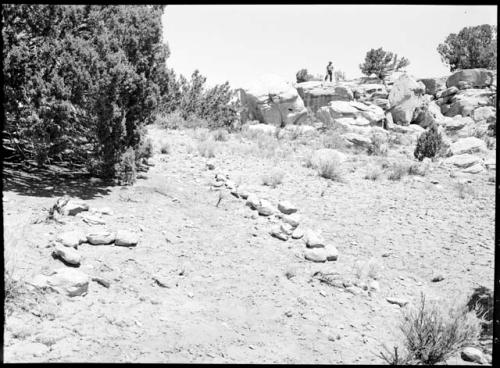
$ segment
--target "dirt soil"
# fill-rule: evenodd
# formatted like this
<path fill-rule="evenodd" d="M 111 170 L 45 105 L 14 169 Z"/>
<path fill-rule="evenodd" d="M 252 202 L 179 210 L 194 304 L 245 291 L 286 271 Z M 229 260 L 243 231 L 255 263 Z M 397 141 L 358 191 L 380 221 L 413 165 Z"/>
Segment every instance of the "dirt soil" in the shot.
<path fill-rule="evenodd" d="M 423 291 L 428 297 L 449 300 L 469 295 L 478 284 L 493 288 L 494 268 L 495 185 L 489 180 L 494 170 L 470 176 L 472 192 L 461 199 L 457 190 L 457 178 L 434 163 L 425 177 L 406 176 L 397 182 L 383 178 L 374 181 L 363 178 L 367 164 L 375 159 L 365 154 L 350 154 L 344 183 L 325 179 L 301 164 L 301 147 L 268 158 L 251 150 L 251 142 L 232 137 L 226 142 L 217 142 L 218 152 L 211 160 L 216 170 L 207 170 L 207 159 L 197 153 L 197 140 L 186 131 L 166 131 L 150 127 L 157 151 L 162 138 L 170 142 L 171 153 L 153 155 L 154 166 L 132 186 L 109 186 L 84 179 L 67 180 L 60 175 L 42 178 L 13 170 L 4 172 L 4 227 L 17 241 L 5 241 L 5 247 L 15 247 L 16 269 L 24 280 L 65 265 L 51 257 L 51 242 L 59 232 L 75 229 L 129 229 L 141 234 L 137 247 L 79 245 L 83 272 L 111 281 L 109 289 L 92 281 L 86 295 L 71 298 L 53 292 L 39 295 L 34 303 L 21 302 L 7 314 L 4 332 L 4 362 L 125 362 L 375 364 L 384 363 L 377 355 L 383 343 L 390 347 L 401 339 L 397 328 L 402 308 L 387 302 L 386 297 L 404 298 L 415 304 Z M 301 226 L 321 230 L 324 238 L 339 249 L 339 259 L 333 262 L 317 263 L 304 260 L 302 239 L 283 241 L 268 235 L 275 220 L 256 214 L 225 188 L 220 200 L 218 191 L 211 188 L 216 172 L 226 172 L 233 180 L 275 204 L 284 199 L 296 204 L 303 219 Z M 36 222 L 64 194 L 85 200 L 91 207 L 110 207 L 115 214 L 105 215 L 106 225 L 88 225 L 78 216 L 65 217 L 66 224 Z M 357 270 L 368 264 L 376 265 L 372 275 L 380 284 L 379 292 L 355 294 L 319 281 L 314 272 L 337 273 L 343 280 L 356 280 Z M 275 188 L 262 185 L 261 177 L 277 166 L 286 172 L 282 183 Z M 439 282 L 430 281 L 439 274 L 445 278 Z M 456 356 L 449 363 L 465 364 Z M 162 287 L 154 279 L 164 280 Z"/>

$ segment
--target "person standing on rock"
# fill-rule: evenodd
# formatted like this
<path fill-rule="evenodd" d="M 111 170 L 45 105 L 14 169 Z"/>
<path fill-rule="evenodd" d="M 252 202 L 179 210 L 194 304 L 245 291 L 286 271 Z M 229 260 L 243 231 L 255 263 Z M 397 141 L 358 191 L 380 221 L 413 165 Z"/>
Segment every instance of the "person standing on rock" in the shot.
<path fill-rule="evenodd" d="M 333 70 L 334 69 L 333 66 L 332 62 L 330 61 L 326 68 L 327 72 L 327 73 L 324 80 L 326 81 L 328 78 L 329 76 L 330 82 L 332 82 L 332 78 Z"/>

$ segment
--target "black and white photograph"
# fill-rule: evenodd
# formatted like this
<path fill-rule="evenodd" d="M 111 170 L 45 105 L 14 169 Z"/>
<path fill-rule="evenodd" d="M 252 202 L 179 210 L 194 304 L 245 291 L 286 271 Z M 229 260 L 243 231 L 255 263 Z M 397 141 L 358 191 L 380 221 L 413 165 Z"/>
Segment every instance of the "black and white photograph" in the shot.
<path fill-rule="evenodd" d="M 3 363 L 119 363 L 399 365 L 494 365 L 498 353 L 500 284 L 495 269 L 497 69 L 497 5 L 335 4 L 47 4 L 1 5 L 2 59 L 2 186 L 4 292 Z"/>

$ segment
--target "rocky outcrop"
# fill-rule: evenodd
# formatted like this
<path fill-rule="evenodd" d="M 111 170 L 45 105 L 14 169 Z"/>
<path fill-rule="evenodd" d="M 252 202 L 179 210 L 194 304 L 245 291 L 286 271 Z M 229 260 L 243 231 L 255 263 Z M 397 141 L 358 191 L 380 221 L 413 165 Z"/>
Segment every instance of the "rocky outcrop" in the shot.
<path fill-rule="evenodd" d="M 437 93 L 442 90 L 446 89 L 446 78 L 421 78 L 423 79 L 418 79 L 418 82 L 422 82 L 425 86 L 425 94 L 436 96 Z"/>
<path fill-rule="evenodd" d="M 257 120 L 261 123 L 277 126 L 283 126 L 291 124 L 299 124 L 307 117 L 307 111 L 301 98 L 295 88 L 289 83 L 277 76 L 269 75 L 262 78 L 248 88 L 239 90 L 241 103 L 246 112 L 241 115 L 243 123 L 249 120 Z"/>
<path fill-rule="evenodd" d="M 451 75 L 446 81 L 446 86 L 450 87 L 454 86 L 461 89 L 470 88 L 481 88 L 488 87 L 492 85 L 494 81 L 494 72 L 486 69 L 478 69 L 466 69 L 458 71 Z"/>
<path fill-rule="evenodd" d="M 425 85 L 406 74 L 402 74 L 395 82 L 389 94 L 389 99 L 393 120 L 395 124 L 408 125 L 414 121 L 421 110 L 422 106 L 425 102 L 423 95 L 425 91 Z"/>
<path fill-rule="evenodd" d="M 327 105 L 332 101 L 349 101 L 353 100 L 353 93 L 348 87 L 329 82 L 310 81 L 296 84 L 297 91 L 304 102 L 305 106 L 315 112 L 320 108 Z"/>
<path fill-rule="evenodd" d="M 364 103 L 353 101 L 332 101 L 326 106 L 320 108 L 316 114 L 319 120 L 323 122 L 325 125 L 330 126 L 335 125 L 337 118 L 340 124 L 348 122 L 339 119 L 349 118 L 350 120 L 349 124 L 360 126 L 373 125 L 381 125 L 385 118 L 384 112 L 380 107 L 373 105 L 368 105 Z"/>

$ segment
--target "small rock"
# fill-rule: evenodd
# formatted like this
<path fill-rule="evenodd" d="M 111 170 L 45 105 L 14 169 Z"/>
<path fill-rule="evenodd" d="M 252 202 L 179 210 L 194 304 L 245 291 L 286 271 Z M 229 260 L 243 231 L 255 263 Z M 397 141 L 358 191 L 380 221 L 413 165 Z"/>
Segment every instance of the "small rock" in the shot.
<path fill-rule="evenodd" d="M 280 226 L 276 225 L 271 229 L 270 234 L 270 235 L 284 241 L 287 241 L 288 239 L 288 235 L 282 231 Z"/>
<path fill-rule="evenodd" d="M 294 228 L 298 226 L 299 225 L 301 220 L 301 216 L 299 214 L 295 213 L 294 214 L 282 216 L 282 221 L 290 225 Z"/>
<path fill-rule="evenodd" d="M 245 188 L 241 188 L 241 187 L 237 189 L 237 192 L 240 198 L 241 197 L 243 199 L 247 199 L 249 197 L 250 193 Z"/>
<path fill-rule="evenodd" d="M 207 162 L 206 167 L 208 170 L 213 170 L 215 169 L 215 165 L 211 162 Z"/>
<path fill-rule="evenodd" d="M 212 185 L 213 187 L 218 188 L 223 186 L 225 184 L 221 181 L 216 181 L 218 182 L 214 182 Z"/>
<path fill-rule="evenodd" d="M 432 282 L 439 282 L 445 279 L 444 278 L 442 275 L 439 275 L 435 276 L 433 279 L 432 277 Z"/>
<path fill-rule="evenodd" d="M 227 178 L 226 176 L 228 175 L 226 175 L 221 173 L 217 173 L 215 176 L 215 180 L 219 182 L 225 182 Z"/>
<path fill-rule="evenodd" d="M 303 237 L 304 235 L 303 229 L 301 228 L 296 228 L 292 233 L 292 235 L 291 235 L 293 239 L 299 239 Z"/>
<path fill-rule="evenodd" d="M 296 212 L 298 210 L 296 206 L 288 201 L 281 201 L 278 205 L 278 209 L 283 213 L 289 215 Z"/>
<path fill-rule="evenodd" d="M 87 240 L 90 244 L 97 245 L 105 245 L 113 243 L 115 240 L 115 233 L 103 230 L 103 231 L 92 232 L 92 233 L 87 234 Z"/>
<path fill-rule="evenodd" d="M 87 223 L 93 225 L 102 225 L 106 223 L 104 219 L 103 219 L 99 216 L 89 215 L 91 214 L 84 214 L 86 215 L 82 215 L 82 219 Z"/>
<path fill-rule="evenodd" d="M 291 235 L 293 231 L 292 227 L 288 224 L 285 223 L 280 225 L 280 230 L 287 235 Z"/>
<path fill-rule="evenodd" d="M 135 233 L 131 231 L 127 230 L 119 230 L 116 232 L 115 241 L 115 245 L 120 246 L 136 246 L 139 241 L 139 236 Z"/>
<path fill-rule="evenodd" d="M 231 190 L 235 189 L 236 188 L 236 184 L 231 180 L 226 180 L 225 183 L 226 187 Z"/>
<path fill-rule="evenodd" d="M 346 291 L 351 293 L 355 295 L 359 295 L 359 294 L 363 293 L 363 291 L 360 287 L 354 286 L 350 286 L 345 288 Z"/>
<path fill-rule="evenodd" d="M 307 247 L 310 248 L 324 248 L 325 246 L 325 242 L 321 235 L 314 231 L 310 229 L 307 229 L 304 233 L 303 239 L 305 242 Z"/>
<path fill-rule="evenodd" d="M 327 261 L 336 261 L 338 258 L 338 251 L 336 247 L 332 245 L 328 244 L 325 248 L 326 255 Z"/>
<path fill-rule="evenodd" d="M 326 262 L 327 260 L 327 255 L 324 248 L 309 248 L 304 251 L 304 256 L 307 260 L 315 262 Z"/>
<path fill-rule="evenodd" d="M 82 201 L 78 200 L 69 199 L 62 207 L 59 212 L 64 215 L 69 216 L 74 216 L 79 213 L 84 211 L 88 211 L 89 209 L 89 205 Z"/>
<path fill-rule="evenodd" d="M 260 206 L 261 201 L 256 195 L 252 194 L 251 194 L 247 197 L 246 204 L 246 205 L 253 209 L 255 209 L 259 206 Z"/>
<path fill-rule="evenodd" d="M 80 244 L 87 241 L 87 239 L 85 235 L 82 231 L 69 231 L 61 233 L 57 236 L 56 241 L 60 242 L 63 246 L 77 248 L 79 244 Z"/>
<path fill-rule="evenodd" d="M 54 256 L 61 258 L 63 261 L 67 263 L 72 265 L 79 266 L 81 262 L 81 256 L 74 248 L 65 246 L 61 244 L 57 244 L 53 252 Z"/>
<path fill-rule="evenodd" d="M 368 290 L 371 291 L 376 291 L 376 292 L 380 291 L 380 286 L 378 281 L 374 280 L 373 280 L 369 283 L 368 288 Z"/>
<path fill-rule="evenodd" d="M 158 276 L 154 276 L 153 279 L 158 286 L 166 288 L 170 288 L 169 281 L 165 277 L 156 275 Z"/>
<path fill-rule="evenodd" d="M 387 297 L 386 299 L 389 303 L 398 305 L 401 307 L 403 307 L 408 304 L 408 301 L 404 299 L 400 298 Z"/>
<path fill-rule="evenodd" d="M 263 199 L 263 200 L 260 201 L 260 205 L 256 208 L 259 215 L 264 216 L 269 216 L 275 213 L 276 211 L 273 205 L 268 201 Z"/>
<path fill-rule="evenodd" d="M 93 212 L 105 215 L 113 215 L 114 213 L 110 207 L 103 207 L 99 208 L 94 208 L 90 211 Z"/>
<path fill-rule="evenodd" d="M 467 347 L 463 349 L 461 353 L 461 357 L 464 361 L 473 362 L 481 364 L 488 364 L 488 363 L 484 355 L 479 349 L 472 347 Z"/>

